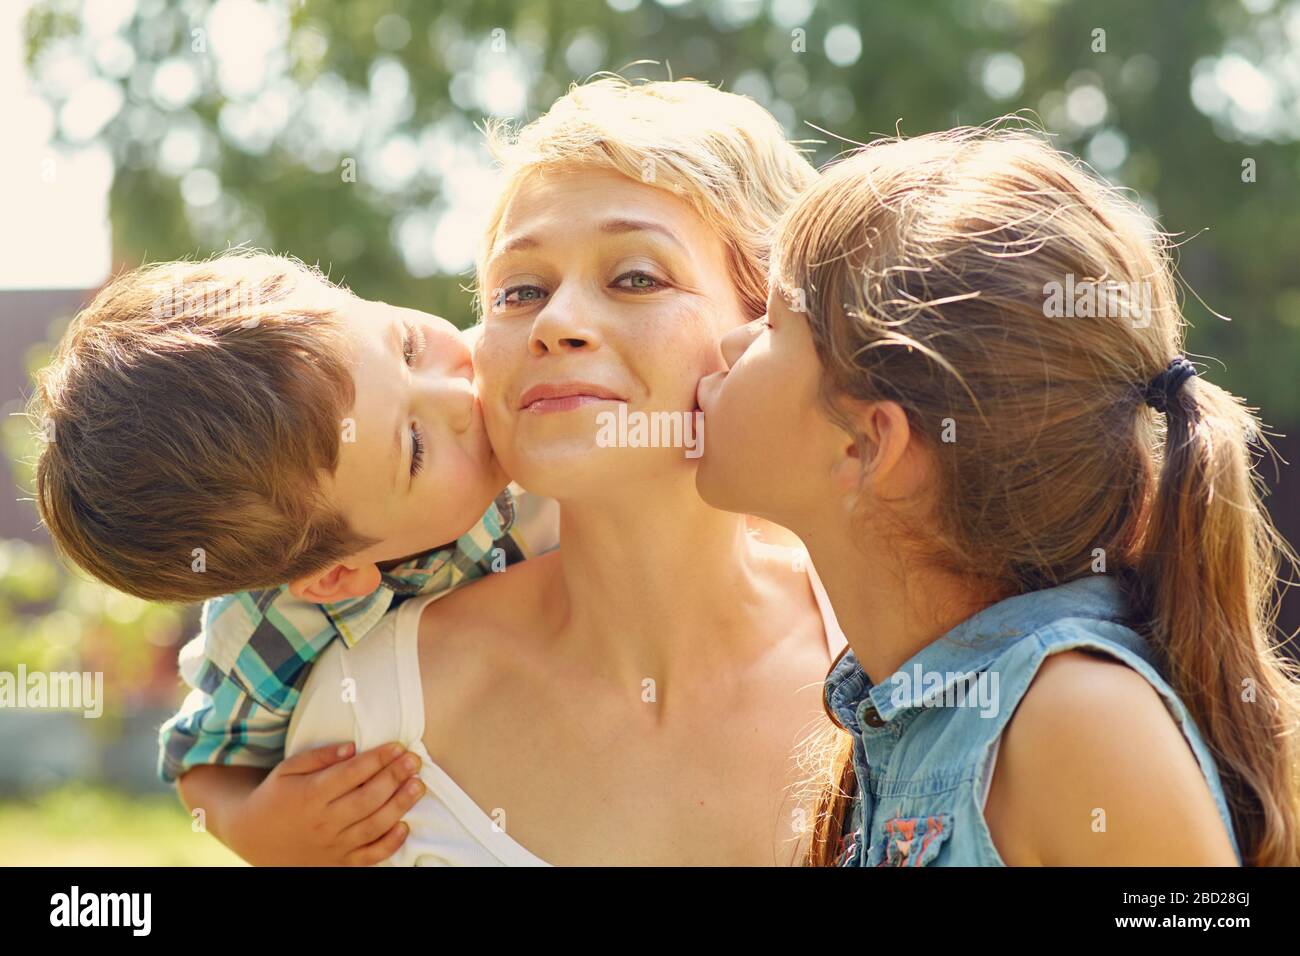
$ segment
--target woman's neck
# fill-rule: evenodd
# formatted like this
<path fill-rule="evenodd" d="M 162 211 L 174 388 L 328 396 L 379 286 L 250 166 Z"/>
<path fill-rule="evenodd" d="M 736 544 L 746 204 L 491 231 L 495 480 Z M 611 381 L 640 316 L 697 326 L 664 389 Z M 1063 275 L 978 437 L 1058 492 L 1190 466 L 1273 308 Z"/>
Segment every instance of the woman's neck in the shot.
<path fill-rule="evenodd" d="M 639 684 L 645 677 L 660 680 L 684 674 L 708 674 L 747 653 L 761 652 L 770 642 L 772 583 L 764 579 L 744 517 L 712 509 L 699 500 L 691 474 L 599 500 L 561 501 L 561 546 L 559 558 L 567 603 L 559 620 L 563 634 L 598 659 L 591 662 L 621 679 Z"/>
<path fill-rule="evenodd" d="M 801 536 L 828 595 L 839 624 L 862 669 L 874 685 L 883 682 L 922 649 L 994 601 L 976 582 L 942 571 L 920 560 L 910 559 L 899 549 L 864 550 L 855 532 L 839 515 L 821 530 L 801 529 Z"/>

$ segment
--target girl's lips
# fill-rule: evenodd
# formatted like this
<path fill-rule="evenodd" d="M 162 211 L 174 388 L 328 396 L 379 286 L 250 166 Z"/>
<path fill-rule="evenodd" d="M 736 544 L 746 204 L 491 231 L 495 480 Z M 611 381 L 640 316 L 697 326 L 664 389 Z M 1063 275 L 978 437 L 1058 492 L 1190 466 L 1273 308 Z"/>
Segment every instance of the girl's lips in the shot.
<path fill-rule="evenodd" d="M 711 402 L 727 373 L 719 371 L 712 373 L 701 378 L 697 385 L 695 401 L 697 409 L 707 414 L 706 405 Z"/>

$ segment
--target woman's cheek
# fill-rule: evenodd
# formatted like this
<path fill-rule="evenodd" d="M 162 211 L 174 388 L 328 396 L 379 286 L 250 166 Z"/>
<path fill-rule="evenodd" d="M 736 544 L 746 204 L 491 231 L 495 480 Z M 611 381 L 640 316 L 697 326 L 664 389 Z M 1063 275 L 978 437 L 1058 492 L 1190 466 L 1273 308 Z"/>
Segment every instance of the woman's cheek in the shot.
<path fill-rule="evenodd" d="M 511 380 L 512 361 L 510 344 L 503 334 L 498 333 L 490 327 L 480 339 L 474 353 L 475 381 L 483 411 L 486 426 L 490 432 L 495 425 L 501 425 L 500 419 L 506 406 L 505 383 Z M 521 347 L 526 351 L 526 341 Z"/>

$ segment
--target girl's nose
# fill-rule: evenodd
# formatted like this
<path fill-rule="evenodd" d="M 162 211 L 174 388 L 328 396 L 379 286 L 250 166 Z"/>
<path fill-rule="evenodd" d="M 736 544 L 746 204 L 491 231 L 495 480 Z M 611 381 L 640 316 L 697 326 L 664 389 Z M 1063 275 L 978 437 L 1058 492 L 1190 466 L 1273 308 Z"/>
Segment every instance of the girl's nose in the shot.
<path fill-rule="evenodd" d="M 763 321 L 767 317 L 764 316 L 734 329 L 724 335 L 720 343 L 723 356 L 730 370 L 764 329 Z"/>

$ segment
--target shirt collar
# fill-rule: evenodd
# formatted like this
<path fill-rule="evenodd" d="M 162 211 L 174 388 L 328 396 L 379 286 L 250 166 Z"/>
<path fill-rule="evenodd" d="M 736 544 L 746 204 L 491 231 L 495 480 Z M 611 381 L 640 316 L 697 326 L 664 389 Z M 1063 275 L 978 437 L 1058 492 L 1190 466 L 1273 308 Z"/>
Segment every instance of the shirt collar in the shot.
<path fill-rule="evenodd" d="M 868 700 L 885 723 L 902 712 L 921 706 L 923 696 L 946 692 L 950 686 L 967 675 L 985 670 L 1013 642 L 1051 623 L 1068 617 L 1123 622 L 1127 608 L 1119 582 L 1112 576 L 1095 575 L 1047 589 L 1016 595 L 991 605 L 961 623 L 917 653 L 884 682 L 873 686 L 850 648 L 827 676 L 823 693 L 827 708 L 846 730 L 861 735 L 860 716 Z M 942 675 L 942 686 L 913 679 L 916 673 Z"/>
<path fill-rule="evenodd" d="M 507 487 L 494 501 L 476 525 L 455 542 L 423 553 L 400 565 L 382 573 L 380 587 L 372 593 L 320 606 L 348 647 L 352 647 L 387 613 L 397 596 L 406 597 L 428 592 L 446 583 L 446 575 L 442 573 L 457 552 L 474 556 L 476 561 L 490 553 L 493 543 L 507 534 L 515 521 L 516 511 L 513 493 Z"/>

